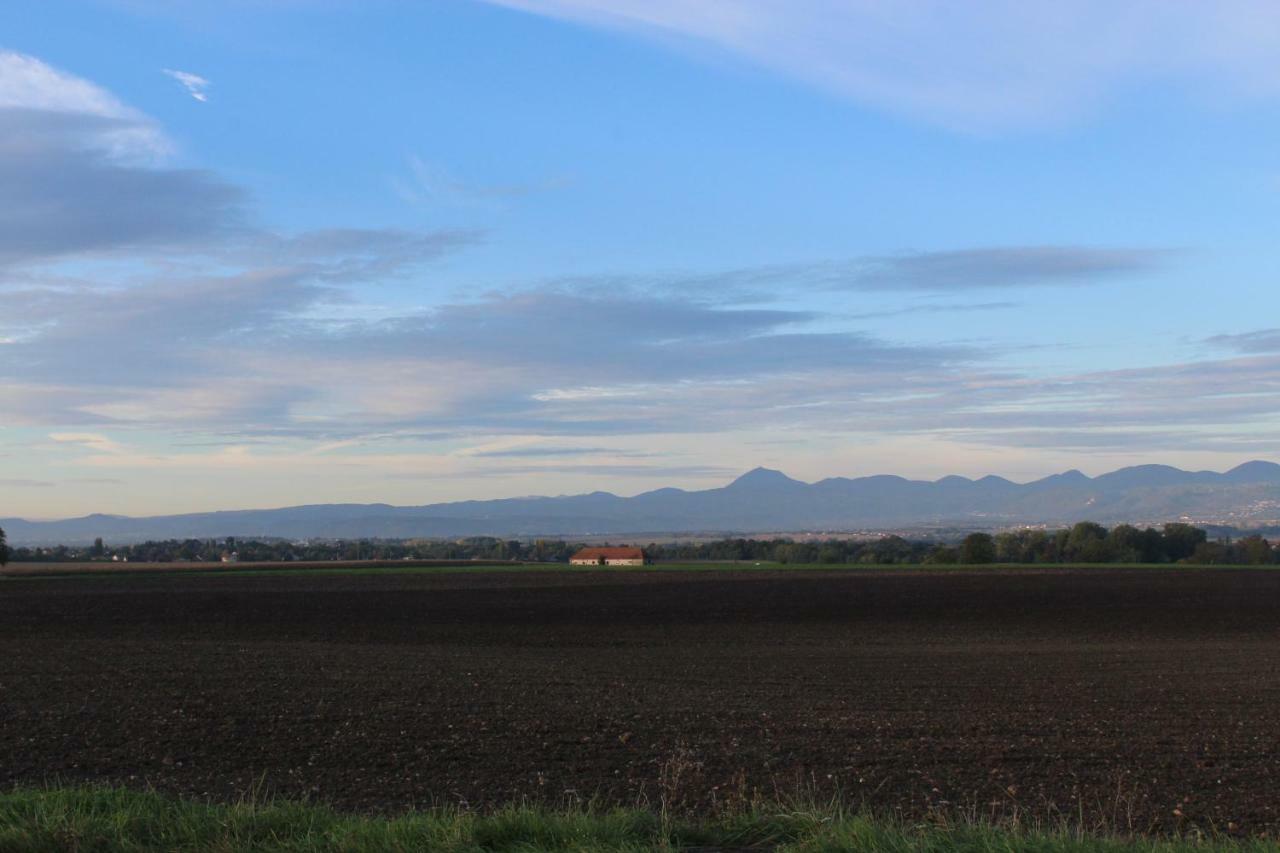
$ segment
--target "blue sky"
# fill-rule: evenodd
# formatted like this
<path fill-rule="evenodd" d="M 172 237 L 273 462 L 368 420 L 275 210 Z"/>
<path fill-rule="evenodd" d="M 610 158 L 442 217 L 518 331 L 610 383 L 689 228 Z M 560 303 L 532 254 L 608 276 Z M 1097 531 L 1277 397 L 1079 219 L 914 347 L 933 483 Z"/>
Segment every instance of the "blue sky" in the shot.
<path fill-rule="evenodd" d="M 50 518 L 93 511 L 147 513 L 329 501 L 420 503 L 458 498 L 715 485 L 759 463 L 805 478 L 889 472 L 921 477 L 996 473 L 1022 480 L 1073 467 L 1092 473 L 1146 461 L 1219 469 L 1276 454 L 1280 392 L 1276 230 L 1280 204 L 1280 15 L 1269 2 L 974 3 L 807 0 L 196 1 L 47 2 L 0 6 L 0 474 L 0 514 Z"/>

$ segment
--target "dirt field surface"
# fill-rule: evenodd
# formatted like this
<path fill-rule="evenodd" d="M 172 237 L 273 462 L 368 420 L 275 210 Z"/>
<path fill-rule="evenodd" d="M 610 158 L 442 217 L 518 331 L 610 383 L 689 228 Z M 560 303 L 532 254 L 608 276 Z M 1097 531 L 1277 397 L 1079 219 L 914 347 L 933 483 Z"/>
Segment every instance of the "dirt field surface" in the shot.
<path fill-rule="evenodd" d="M 805 790 L 916 816 L 937 808 L 1077 817 L 1145 832 L 1194 825 L 1247 834 L 1280 834 L 1280 571 L 1120 569 L 1028 572 L 556 573 L 550 572 L 0 579 L 0 784 L 110 782 L 216 799 L 234 799 L 253 787 L 359 810 L 397 810 L 446 802 L 483 806 L 521 797 L 555 803 L 594 796 L 631 805 L 639 799 L 697 809 Z"/>
<path fill-rule="evenodd" d="M 487 560 L 412 560 L 361 560 L 350 561 L 235 562 L 231 563 L 205 562 L 124 562 L 102 561 L 78 562 L 40 562 L 10 563 L 0 569 L 0 577 L 23 577 L 104 574 L 231 573 L 249 571 L 300 571 L 311 570 L 334 571 L 361 569 L 420 567 L 507 566 L 519 565 L 511 561 Z"/>

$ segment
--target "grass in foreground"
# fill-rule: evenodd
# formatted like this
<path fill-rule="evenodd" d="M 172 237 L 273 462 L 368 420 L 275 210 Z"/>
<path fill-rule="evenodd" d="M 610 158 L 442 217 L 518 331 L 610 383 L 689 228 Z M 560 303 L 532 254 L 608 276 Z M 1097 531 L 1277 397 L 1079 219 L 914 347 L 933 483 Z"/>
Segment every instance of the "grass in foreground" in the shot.
<path fill-rule="evenodd" d="M 697 822 L 640 809 L 595 809 L 588 807 L 556 811 L 516 805 L 488 814 L 451 810 L 420 812 L 393 818 L 342 815 L 320 806 L 281 801 L 214 805 L 119 789 L 26 789 L 0 794 L 0 851 L 411 851 L 642 851 L 653 850 L 910 851 L 972 851 L 1115 852 L 1178 853 L 1182 851 L 1272 851 L 1280 849 L 1272 843 L 1209 838 L 1127 839 L 1089 835 L 1068 828 L 1002 827 L 969 823 L 908 824 L 871 818 L 832 807 L 754 809 L 744 813 Z"/>

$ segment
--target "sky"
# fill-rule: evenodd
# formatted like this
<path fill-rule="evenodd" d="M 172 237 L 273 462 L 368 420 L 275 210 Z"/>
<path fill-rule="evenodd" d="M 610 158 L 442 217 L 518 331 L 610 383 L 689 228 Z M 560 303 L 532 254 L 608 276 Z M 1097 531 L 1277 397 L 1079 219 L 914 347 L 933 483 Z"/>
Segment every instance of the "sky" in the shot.
<path fill-rule="evenodd" d="M 1253 458 L 1280 460 L 1280 9 L 1270 0 L 1031 0 L 402 0 L 46 0 L 0 4 L 0 517 L 53 518 L 101 512 L 137 515 L 332 502 L 419 504 L 456 499 L 717 486 L 760 464 L 804 480 L 891 472 L 917 478 L 996 473 L 1022 482 L 1075 467 L 1089 474 L 1149 462 L 1222 470 Z"/>

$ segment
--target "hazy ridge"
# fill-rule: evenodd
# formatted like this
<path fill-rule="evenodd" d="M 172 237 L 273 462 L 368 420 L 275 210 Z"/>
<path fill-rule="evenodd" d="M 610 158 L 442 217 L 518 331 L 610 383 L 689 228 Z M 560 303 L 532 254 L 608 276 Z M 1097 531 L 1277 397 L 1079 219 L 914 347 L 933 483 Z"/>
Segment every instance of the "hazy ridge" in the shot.
<path fill-rule="evenodd" d="M 835 477 L 808 484 L 767 468 L 756 468 L 723 487 L 692 492 L 668 487 L 625 498 L 604 491 L 570 496 L 467 501 L 407 507 L 378 504 L 330 504 L 133 518 L 103 514 L 56 521 L 0 520 L 12 544 L 81 543 L 99 536 L 116 543 L 169 538 L 251 537 L 314 538 L 561 535 L 572 536 L 650 532 L 757 532 L 787 530 L 849 530 L 930 525 L 986 526 L 1066 523 L 1086 519 L 1107 523 L 1188 520 L 1242 526 L 1272 525 L 1280 516 L 1280 465 L 1254 460 L 1225 472 L 1187 471 L 1159 464 L 1128 467 L 1092 478 L 1073 470 L 1021 485 L 994 475 L 975 480 L 951 475 L 935 481 L 910 480 L 897 476 Z"/>

